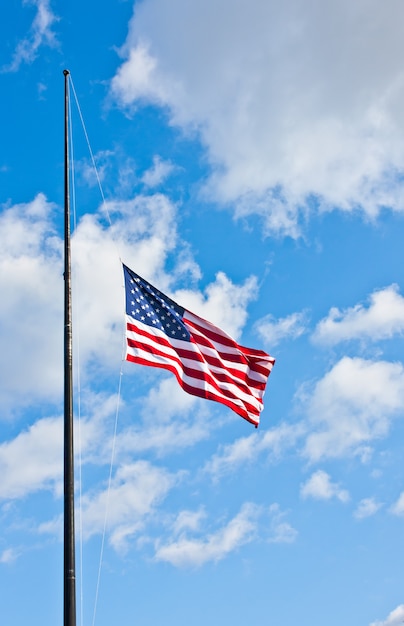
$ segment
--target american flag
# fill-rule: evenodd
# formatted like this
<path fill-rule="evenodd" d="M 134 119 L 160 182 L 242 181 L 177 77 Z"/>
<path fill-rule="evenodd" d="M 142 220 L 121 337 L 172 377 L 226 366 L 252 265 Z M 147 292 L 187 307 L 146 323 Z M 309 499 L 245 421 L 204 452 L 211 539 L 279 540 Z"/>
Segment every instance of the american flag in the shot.
<path fill-rule="evenodd" d="M 126 296 L 127 347 L 126 360 L 168 370 L 176 376 L 178 382 L 185 391 L 193 395 L 223 403 L 257 427 L 263 406 L 262 400 L 267 380 L 275 361 L 273 357 L 262 351 L 241 346 L 223 331 L 211 323 L 186 310 L 123 264 Z"/>

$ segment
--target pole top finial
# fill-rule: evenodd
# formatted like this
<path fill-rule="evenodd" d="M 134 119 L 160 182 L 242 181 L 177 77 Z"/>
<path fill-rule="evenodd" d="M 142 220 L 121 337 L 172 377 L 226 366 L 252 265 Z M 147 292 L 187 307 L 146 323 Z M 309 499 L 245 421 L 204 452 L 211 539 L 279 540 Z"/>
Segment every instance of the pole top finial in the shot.
<path fill-rule="evenodd" d="M 63 69 L 63 73 L 65 77 L 69 75 L 70 74 L 69 70 L 65 69 L 64 71 Z"/>

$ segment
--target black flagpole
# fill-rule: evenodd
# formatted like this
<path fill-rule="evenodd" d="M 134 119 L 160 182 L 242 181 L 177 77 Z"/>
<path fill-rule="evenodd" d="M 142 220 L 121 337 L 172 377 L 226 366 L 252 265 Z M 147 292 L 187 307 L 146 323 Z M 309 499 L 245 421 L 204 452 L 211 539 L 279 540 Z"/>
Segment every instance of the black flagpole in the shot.
<path fill-rule="evenodd" d="M 73 435 L 73 402 L 72 379 L 72 324 L 70 228 L 69 160 L 69 140 L 68 136 L 69 126 L 69 71 L 64 69 L 65 85 L 64 165 L 64 297 L 64 424 L 64 626 L 76 626 L 75 555 L 74 495 L 74 458 Z"/>

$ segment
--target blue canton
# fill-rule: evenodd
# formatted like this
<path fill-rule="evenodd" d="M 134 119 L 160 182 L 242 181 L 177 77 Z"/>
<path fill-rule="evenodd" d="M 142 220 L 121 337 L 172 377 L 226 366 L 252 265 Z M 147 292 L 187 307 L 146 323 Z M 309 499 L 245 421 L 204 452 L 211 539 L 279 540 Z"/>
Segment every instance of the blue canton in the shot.
<path fill-rule="evenodd" d="M 157 328 L 162 331 L 170 338 L 186 341 L 190 341 L 190 334 L 182 320 L 184 313 L 184 308 L 180 306 L 149 283 L 124 265 L 125 286 L 126 296 L 126 312 L 134 319 L 154 328 Z"/>

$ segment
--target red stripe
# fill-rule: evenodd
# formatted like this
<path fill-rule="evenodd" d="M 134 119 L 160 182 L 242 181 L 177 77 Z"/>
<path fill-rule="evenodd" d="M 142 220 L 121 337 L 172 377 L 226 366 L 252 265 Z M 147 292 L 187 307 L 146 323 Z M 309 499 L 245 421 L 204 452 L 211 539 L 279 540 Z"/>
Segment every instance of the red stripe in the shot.
<path fill-rule="evenodd" d="M 129 323 L 128 322 L 127 329 L 139 335 L 146 337 L 160 345 L 172 348 L 178 353 L 180 357 L 202 362 L 206 362 L 208 365 L 217 367 L 222 370 L 223 381 L 228 380 L 226 372 L 230 373 L 234 378 L 238 378 L 241 384 L 243 384 L 247 387 L 246 392 L 248 392 L 251 387 L 264 391 L 266 382 L 261 382 L 249 377 L 245 370 L 241 372 L 230 367 L 223 363 L 219 358 L 206 354 L 201 354 L 199 347 L 199 343 L 193 338 L 192 344 L 195 345 L 198 351 L 187 350 L 187 347 L 177 347 L 178 339 L 175 343 L 164 336 L 159 336 L 153 333 L 148 332 L 142 328 Z M 188 341 L 180 342 L 185 346 L 189 345 Z M 221 375 L 215 372 L 217 378 Z M 131 339 L 128 339 L 128 346 L 130 343 Z"/>
<path fill-rule="evenodd" d="M 195 340 L 199 344 L 217 351 L 223 359 L 249 366 L 253 370 L 267 377 L 275 361 L 274 359 L 264 352 L 243 347 L 229 337 L 218 329 L 216 332 L 211 329 L 213 325 L 202 326 L 194 322 L 195 315 L 192 313 L 192 319 L 188 318 L 190 314 L 187 311 L 183 321 Z M 232 352 L 220 350 L 220 345 L 232 348 Z M 267 365 L 263 365 L 262 361 L 267 362 Z"/>
<path fill-rule="evenodd" d="M 258 425 L 260 412 L 263 408 L 262 399 L 267 379 L 275 360 L 264 352 L 242 347 L 220 330 L 204 320 L 186 311 L 184 317 L 184 321 L 191 335 L 191 341 L 171 339 L 160 330 L 133 320 L 128 316 L 127 331 L 134 336 L 127 336 L 127 360 L 138 363 L 164 369 L 172 372 L 183 389 L 193 395 L 222 403 L 253 424 Z M 183 378 L 188 378 L 195 381 L 195 386 L 191 383 Z M 187 361 L 195 362 L 195 367 L 190 366 Z"/>
<path fill-rule="evenodd" d="M 182 370 L 185 375 L 195 380 L 209 384 L 213 387 L 221 394 L 230 400 L 237 400 L 243 403 L 249 412 L 252 412 L 258 415 L 260 411 L 246 400 L 230 390 L 222 387 L 218 384 L 216 376 L 210 372 L 210 375 L 200 369 L 195 369 L 185 365 L 179 356 L 169 355 L 155 347 L 136 340 L 128 339 L 128 346 L 133 349 L 138 350 L 145 354 L 155 355 L 176 363 Z M 228 377 L 223 381 L 219 380 L 219 382 L 225 382 L 237 386 L 239 390 L 243 392 L 262 405 L 261 399 L 253 395 L 248 388 L 243 388 L 235 381 Z M 194 392 L 194 395 L 199 395 L 204 398 L 207 393 L 213 395 L 211 392 L 204 390 L 203 392 L 199 388 L 189 387 L 198 391 L 198 393 Z M 165 368 L 173 371 L 169 363 L 165 364 L 159 362 L 154 365 Z M 127 360 L 139 359 L 139 355 L 129 355 L 133 358 Z M 184 380 L 184 385 L 189 385 Z"/>
<path fill-rule="evenodd" d="M 164 364 L 154 363 L 140 357 L 136 357 L 128 354 L 126 358 L 129 361 L 158 368 L 167 370 L 174 374 L 178 382 L 183 389 L 191 395 L 218 402 L 227 406 L 239 415 L 256 426 L 259 424 L 259 415 L 260 413 L 255 410 L 250 410 L 249 412 L 241 406 L 233 402 L 228 398 L 222 396 L 218 396 L 204 389 L 193 387 L 181 379 L 175 367 L 170 365 L 169 363 Z M 254 413 L 258 417 L 254 418 Z"/>
<path fill-rule="evenodd" d="M 183 317 L 184 324 L 191 326 L 199 331 L 203 336 L 208 337 L 214 342 L 230 347 L 236 347 L 236 349 L 242 352 L 244 356 L 254 358 L 261 358 L 261 359 L 273 361 L 274 359 L 264 351 L 245 347 L 239 344 L 222 330 L 211 323 L 186 310 Z"/>

